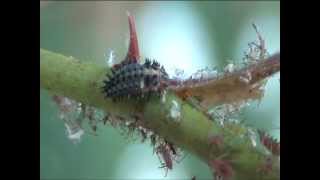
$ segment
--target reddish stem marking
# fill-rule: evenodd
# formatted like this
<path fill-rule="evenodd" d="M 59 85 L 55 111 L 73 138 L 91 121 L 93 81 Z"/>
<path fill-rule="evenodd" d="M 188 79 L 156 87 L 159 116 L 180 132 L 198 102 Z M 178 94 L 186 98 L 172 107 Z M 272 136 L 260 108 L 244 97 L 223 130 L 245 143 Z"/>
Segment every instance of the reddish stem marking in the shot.
<path fill-rule="evenodd" d="M 210 145 L 214 145 L 218 147 L 219 149 L 223 147 L 223 145 L 224 139 L 222 135 L 210 135 L 209 138 L 209 143 Z"/>
<path fill-rule="evenodd" d="M 210 166 L 214 169 L 215 175 L 215 177 L 219 177 L 223 179 L 224 180 L 228 180 L 232 177 L 234 176 L 234 172 L 229 162 L 225 160 L 218 159 L 214 159 L 216 160 L 211 161 Z"/>

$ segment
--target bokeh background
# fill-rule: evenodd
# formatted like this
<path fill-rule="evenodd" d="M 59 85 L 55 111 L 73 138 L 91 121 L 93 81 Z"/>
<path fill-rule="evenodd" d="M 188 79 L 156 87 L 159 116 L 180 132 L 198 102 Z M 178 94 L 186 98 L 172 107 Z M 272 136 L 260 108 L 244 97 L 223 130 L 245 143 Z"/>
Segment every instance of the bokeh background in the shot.
<path fill-rule="evenodd" d="M 107 66 L 105 54 L 113 51 L 118 62 L 125 56 L 129 39 L 127 15 L 127 10 L 135 17 L 141 56 L 154 58 L 164 65 L 169 73 L 173 74 L 176 68 L 183 69 L 186 75 L 190 74 L 207 66 L 222 69 L 228 63 L 241 60 L 249 42 L 256 40 L 256 35 L 251 25 L 254 21 L 265 40 L 267 48 L 270 54 L 280 50 L 280 3 L 276 1 L 260 1 L 254 2 L 226 1 L 201 2 L 165 1 L 159 2 L 155 1 L 121 2 L 104 1 L 90 2 L 80 1 L 76 2 L 42 1 L 40 5 L 40 40 L 41 48 L 78 58 L 82 61 L 89 61 Z M 119 132 L 119 130 L 106 126 L 98 130 L 98 136 L 85 134 L 79 144 L 74 144 L 67 138 L 63 122 L 58 117 L 58 108 L 51 100 L 50 94 L 41 88 L 40 95 L 40 178 L 45 179 L 173 179 L 189 179 L 196 175 L 198 180 L 212 178 L 208 167 L 194 156 L 190 154 L 180 163 L 174 165 L 174 170 L 169 172 L 166 178 L 164 169 L 158 169 L 160 164 L 156 155 L 152 155 L 152 149 L 148 142 L 143 144 L 125 139 Z M 280 72 L 270 78 L 266 86 L 266 93 L 260 104 L 253 102 L 243 110 L 242 118 L 252 126 L 267 129 L 274 137 L 281 139 L 279 130 L 280 124 Z"/>

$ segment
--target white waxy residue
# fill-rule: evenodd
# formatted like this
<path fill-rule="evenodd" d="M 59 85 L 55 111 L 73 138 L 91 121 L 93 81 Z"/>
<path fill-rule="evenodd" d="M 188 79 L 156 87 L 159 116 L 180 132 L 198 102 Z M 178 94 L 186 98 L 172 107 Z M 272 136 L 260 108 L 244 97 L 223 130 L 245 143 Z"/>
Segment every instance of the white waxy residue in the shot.
<path fill-rule="evenodd" d="M 248 70 L 245 74 L 245 75 L 239 77 L 241 78 L 239 78 L 241 82 L 243 82 L 247 84 L 249 84 L 252 78 L 251 74 Z"/>
<path fill-rule="evenodd" d="M 255 131 L 250 128 L 248 130 L 248 134 L 250 139 L 253 146 L 254 147 L 258 146 L 257 145 L 257 136 L 255 132 Z"/>
<path fill-rule="evenodd" d="M 210 68 L 206 67 L 206 68 L 200 71 L 200 74 L 201 72 L 203 78 L 205 79 L 209 79 L 217 76 L 218 74 L 218 72 L 216 68 Z"/>
<path fill-rule="evenodd" d="M 80 113 L 78 114 L 82 113 L 83 110 L 82 105 L 81 103 L 77 103 L 76 108 L 76 113 Z"/>
<path fill-rule="evenodd" d="M 235 69 L 235 68 L 234 64 L 230 63 L 224 68 L 224 71 L 227 73 L 232 73 Z"/>
<path fill-rule="evenodd" d="M 175 68 L 174 71 L 174 73 L 172 77 L 170 77 L 170 78 L 178 80 L 182 80 L 187 79 L 187 75 L 185 74 L 184 70 Z"/>
<path fill-rule="evenodd" d="M 227 120 L 229 121 L 227 122 L 231 122 L 235 124 L 239 124 L 240 122 L 240 120 L 235 118 L 231 118 Z"/>
<path fill-rule="evenodd" d="M 114 51 L 113 50 L 109 50 L 109 55 L 105 55 L 107 54 L 103 55 L 107 58 L 107 63 L 109 67 L 112 67 L 114 64 L 114 57 L 115 59 Z"/>
<path fill-rule="evenodd" d="M 224 122 L 226 118 L 224 117 L 226 116 L 224 110 L 220 107 L 215 107 L 217 108 L 213 108 L 208 111 L 209 114 L 218 122 L 221 127 L 224 127 Z"/>
<path fill-rule="evenodd" d="M 218 76 L 218 70 L 215 68 L 211 69 L 211 71 L 209 73 L 210 78 L 211 77 L 215 77 Z"/>
<path fill-rule="evenodd" d="M 144 87 L 144 80 L 141 80 L 140 83 L 140 88 L 143 89 Z"/>
<path fill-rule="evenodd" d="M 131 123 L 132 122 L 126 121 L 125 124 L 127 126 L 129 126 Z"/>
<path fill-rule="evenodd" d="M 84 130 L 79 127 L 71 127 L 69 124 L 65 123 L 66 131 L 69 141 L 70 140 L 75 144 L 79 143 L 81 139 L 81 137 L 84 133 Z"/>
<path fill-rule="evenodd" d="M 224 127 L 224 123 L 225 119 L 223 118 L 217 118 L 217 120 L 220 126 L 223 127 Z"/>
<path fill-rule="evenodd" d="M 162 97 L 161 98 L 161 102 L 164 103 L 166 102 L 166 97 L 167 91 L 163 91 Z"/>
<path fill-rule="evenodd" d="M 173 99 L 172 104 L 170 111 L 170 117 L 176 121 L 180 121 L 181 113 L 180 105 L 174 100 Z"/>
<path fill-rule="evenodd" d="M 206 68 L 199 70 L 195 73 L 191 75 L 191 79 L 194 80 L 200 81 L 207 80 L 214 78 L 218 76 L 218 72 L 216 68 L 212 68 L 206 67 Z"/>

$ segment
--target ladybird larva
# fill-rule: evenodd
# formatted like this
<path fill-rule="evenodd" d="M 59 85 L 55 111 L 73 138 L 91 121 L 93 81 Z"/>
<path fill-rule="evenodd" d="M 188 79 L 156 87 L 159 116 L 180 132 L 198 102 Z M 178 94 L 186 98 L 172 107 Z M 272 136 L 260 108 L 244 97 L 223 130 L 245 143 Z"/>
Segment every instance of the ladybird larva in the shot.
<path fill-rule="evenodd" d="M 152 62 L 147 58 L 144 64 L 140 64 L 136 62 L 132 61 L 127 61 L 118 65 L 111 70 L 112 74 L 107 74 L 107 78 L 104 82 L 103 91 L 106 98 L 111 98 L 115 101 L 128 97 L 139 98 L 148 97 L 153 94 L 157 95 L 161 94 L 167 85 L 166 82 L 169 78 L 168 79 L 168 75 L 163 67 L 160 67 L 160 64 L 154 60 Z"/>

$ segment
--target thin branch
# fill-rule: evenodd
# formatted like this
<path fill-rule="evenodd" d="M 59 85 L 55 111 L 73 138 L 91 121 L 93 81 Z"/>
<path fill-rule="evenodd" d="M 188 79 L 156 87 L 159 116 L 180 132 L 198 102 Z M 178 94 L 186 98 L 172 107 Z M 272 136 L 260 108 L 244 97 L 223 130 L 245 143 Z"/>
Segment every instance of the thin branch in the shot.
<path fill-rule="evenodd" d="M 197 98 L 200 102 L 200 105 L 204 107 L 213 106 L 221 104 L 232 103 L 244 101 L 250 99 L 258 99 L 262 97 L 263 93 L 261 86 L 262 85 L 261 80 L 262 80 L 280 71 L 280 53 L 277 53 L 264 60 L 259 61 L 246 67 L 242 69 L 237 70 L 231 73 L 226 73 L 219 77 L 195 83 L 191 80 L 183 82 L 182 86 L 176 88 L 172 88 L 180 97 L 186 94 L 186 93 Z"/>

